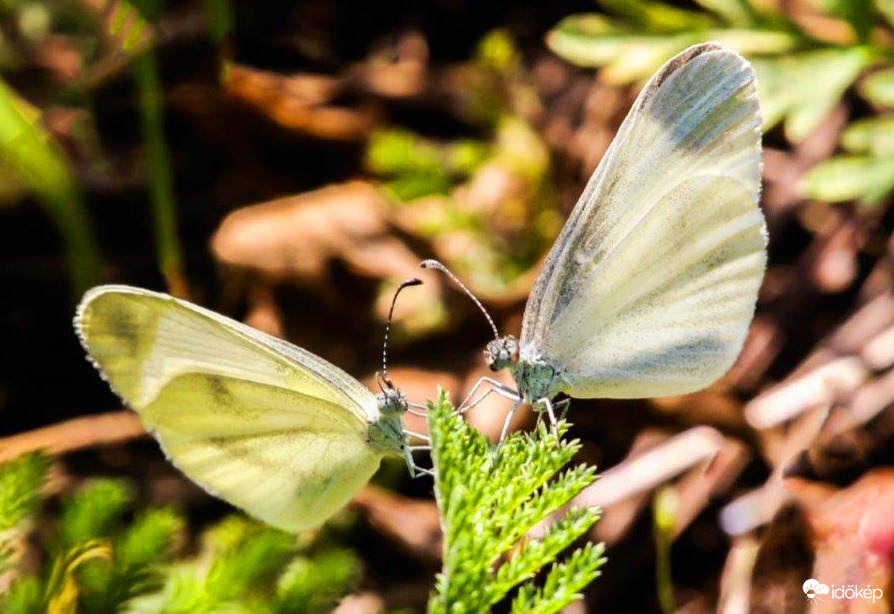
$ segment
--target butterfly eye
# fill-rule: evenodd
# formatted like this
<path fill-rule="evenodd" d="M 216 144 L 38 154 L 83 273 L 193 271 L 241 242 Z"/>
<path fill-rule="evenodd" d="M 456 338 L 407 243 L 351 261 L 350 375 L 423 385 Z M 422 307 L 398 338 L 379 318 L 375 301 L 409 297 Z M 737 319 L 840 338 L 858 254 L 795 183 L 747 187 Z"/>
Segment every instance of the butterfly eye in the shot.
<path fill-rule="evenodd" d="M 379 411 L 384 415 L 395 414 L 401 414 L 407 411 L 409 406 L 406 395 L 399 389 L 387 386 L 382 389 L 382 393 L 377 396 L 377 403 Z"/>
<path fill-rule="evenodd" d="M 518 361 L 519 357 L 519 348 L 517 339 L 510 335 L 495 340 L 488 343 L 485 352 L 485 357 L 489 367 L 493 371 L 497 371 L 509 367 Z"/>

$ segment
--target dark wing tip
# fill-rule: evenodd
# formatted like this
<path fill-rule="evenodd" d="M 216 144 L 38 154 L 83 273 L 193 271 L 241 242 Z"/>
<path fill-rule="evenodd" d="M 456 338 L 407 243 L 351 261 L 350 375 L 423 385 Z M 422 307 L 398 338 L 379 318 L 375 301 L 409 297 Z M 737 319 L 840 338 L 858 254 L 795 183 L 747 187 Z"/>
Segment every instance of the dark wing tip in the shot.
<path fill-rule="evenodd" d="M 716 42 L 706 42 L 694 45 L 684 50 L 666 62 L 652 78 L 649 84 L 649 91 L 653 91 L 656 89 L 675 72 L 696 58 L 706 53 L 719 51 L 737 55 L 734 51 Z"/>

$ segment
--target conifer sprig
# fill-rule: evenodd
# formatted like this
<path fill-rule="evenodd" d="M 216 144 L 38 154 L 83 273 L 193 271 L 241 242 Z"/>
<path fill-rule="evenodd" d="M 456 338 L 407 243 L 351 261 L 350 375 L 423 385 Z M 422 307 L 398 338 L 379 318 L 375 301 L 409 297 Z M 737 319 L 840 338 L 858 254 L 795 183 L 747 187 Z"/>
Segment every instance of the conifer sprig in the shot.
<path fill-rule="evenodd" d="M 530 530 L 546 520 L 596 478 L 592 467 L 579 466 L 562 471 L 579 449 L 579 442 L 562 439 L 569 426 L 561 421 L 554 430 L 540 423 L 533 434 L 512 434 L 497 452 L 457 414 L 443 393 L 430 409 L 429 418 L 435 473 L 435 487 L 444 536 L 444 566 L 429 606 L 429 614 L 486 612 L 518 588 L 511 611 L 515 612 L 555 613 L 580 596 L 580 591 L 597 576 L 604 559 L 602 545 L 586 544 L 558 563 L 557 558 L 588 531 L 598 518 L 598 512 L 590 508 L 571 509 L 561 520 L 548 525 L 537 539 L 524 539 Z M 541 589 L 531 580 L 543 568 L 547 568 Z"/>

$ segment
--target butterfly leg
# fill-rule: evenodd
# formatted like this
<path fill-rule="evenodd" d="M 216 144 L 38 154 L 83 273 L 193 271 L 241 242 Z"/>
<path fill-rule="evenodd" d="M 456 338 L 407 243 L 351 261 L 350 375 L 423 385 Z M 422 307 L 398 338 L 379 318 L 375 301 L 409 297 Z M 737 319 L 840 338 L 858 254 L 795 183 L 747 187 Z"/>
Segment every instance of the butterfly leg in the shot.
<path fill-rule="evenodd" d="M 550 421 L 551 426 L 554 430 L 557 423 L 557 421 L 552 402 L 548 398 L 544 397 L 539 399 L 536 404 L 541 405 L 546 411 Z"/>
<path fill-rule="evenodd" d="M 565 420 L 568 410 L 570 406 L 571 398 L 566 398 L 554 404 L 554 409 L 558 411 L 558 418 L 560 421 Z"/>
<path fill-rule="evenodd" d="M 512 389 L 498 381 L 487 377 L 481 377 L 473 386 L 469 393 L 460 405 L 458 410 L 461 414 L 468 411 L 476 406 L 492 393 L 496 393 L 513 400 L 519 399 L 518 393 Z M 490 387 L 474 401 L 471 400 L 482 386 L 486 384 Z"/>
<path fill-rule="evenodd" d="M 497 445 L 497 450 L 498 450 L 507 436 L 510 425 L 514 416 L 521 404 L 522 399 L 518 397 L 514 402 L 505 419 Z"/>
<path fill-rule="evenodd" d="M 426 475 L 434 477 L 434 473 L 432 470 L 421 467 L 417 464 L 411 453 L 415 450 L 430 450 L 430 446 L 404 446 L 403 450 L 408 470 L 413 479 Z"/>
<path fill-rule="evenodd" d="M 461 411 L 467 411 L 475 406 L 482 401 L 491 393 L 495 393 L 512 401 L 512 405 L 506 416 L 496 447 L 495 452 L 498 452 L 500 447 L 507 436 L 510 425 L 515 414 L 523 401 L 523 398 L 514 390 L 494 380 L 487 378 L 481 378 L 480 382 L 485 380 L 492 386 L 472 404 L 466 407 Z"/>
<path fill-rule="evenodd" d="M 429 436 L 421 433 L 404 429 L 403 431 L 404 435 L 409 435 L 407 436 L 415 437 L 423 441 L 430 443 L 431 440 Z"/>
<path fill-rule="evenodd" d="M 423 404 L 409 402 L 407 412 L 418 416 L 427 417 L 427 406 Z"/>

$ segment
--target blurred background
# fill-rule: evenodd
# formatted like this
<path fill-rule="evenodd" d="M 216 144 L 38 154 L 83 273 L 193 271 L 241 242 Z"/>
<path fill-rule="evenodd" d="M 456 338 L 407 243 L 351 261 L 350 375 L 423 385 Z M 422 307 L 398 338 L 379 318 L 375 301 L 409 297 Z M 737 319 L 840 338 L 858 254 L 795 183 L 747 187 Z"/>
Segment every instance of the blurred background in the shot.
<path fill-rule="evenodd" d="M 645 79 L 668 58 L 697 41 L 718 40 L 750 58 L 757 71 L 765 131 L 763 206 L 770 234 L 770 261 L 751 332 L 737 365 L 711 389 L 686 397 L 637 401 L 573 401 L 573 435 L 584 442 L 580 460 L 596 464 L 605 477 L 583 496 L 606 509 L 591 538 L 606 542 L 609 563 L 574 611 L 803 611 L 803 581 L 890 589 L 894 546 L 894 447 L 894 240 L 894 3 L 884 0 L 636 0 L 486 2 L 204 1 L 1 0 L 0 22 L 0 462 L 41 449 L 48 457 L 26 456 L 0 469 L 0 531 L 15 537 L 0 549 L 0 603 L 5 611 L 41 611 L 47 595 L 86 611 L 224 611 L 326 612 L 344 594 L 339 612 L 422 612 L 440 561 L 439 529 L 429 480 L 409 480 L 401 461 L 386 464 L 372 485 L 324 530 L 296 540 L 245 520 L 179 475 L 88 364 L 70 325 L 82 291 L 98 283 L 125 283 L 176 294 L 296 343 L 371 384 L 380 364 L 383 327 L 392 291 L 407 276 L 427 282 L 400 296 L 390 349 L 391 378 L 417 402 L 434 398 L 440 385 L 459 401 L 485 369 L 480 352 L 491 334 L 483 316 L 452 284 L 417 267 L 421 258 L 440 258 L 468 283 L 505 331 L 518 334 L 525 300 L 544 256 Z M 469 420 L 493 438 L 507 408 L 498 402 L 478 407 Z M 847 611 L 888 611 L 887 599 L 845 603 Z M 110 538 L 118 553 L 114 566 L 96 538 Z M 517 427 L 530 428 L 533 417 L 520 411 Z"/>

